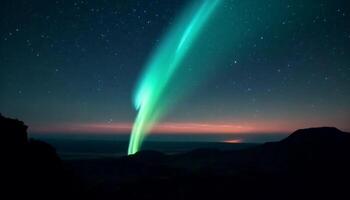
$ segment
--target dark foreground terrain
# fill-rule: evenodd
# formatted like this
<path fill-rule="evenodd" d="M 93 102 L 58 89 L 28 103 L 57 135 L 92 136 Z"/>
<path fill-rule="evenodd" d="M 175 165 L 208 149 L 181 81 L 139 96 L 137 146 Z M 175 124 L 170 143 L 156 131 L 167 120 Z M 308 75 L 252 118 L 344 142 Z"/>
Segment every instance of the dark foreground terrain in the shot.
<path fill-rule="evenodd" d="M 267 143 L 249 148 L 229 151 L 222 151 L 214 149 L 200 149 L 181 154 L 169 155 L 154 151 L 144 151 L 132 156 L 117 158 L 61 161 L 51 146 L 43 142 L 27 139 L 26 127 L 23 122 L 0 116 L 1 147 L 2 157 L 1 183 L 2 195 L 10 195 L 10 200 L 23 195 L 28 198 L 39 199 L 153 199 L 287 199 L 315 199 L 319 198 L 334 199 L 349 199 L 350 157 L 350 135 L 335 128 L 315 128 L 298 130 L 279 142 Z"/>

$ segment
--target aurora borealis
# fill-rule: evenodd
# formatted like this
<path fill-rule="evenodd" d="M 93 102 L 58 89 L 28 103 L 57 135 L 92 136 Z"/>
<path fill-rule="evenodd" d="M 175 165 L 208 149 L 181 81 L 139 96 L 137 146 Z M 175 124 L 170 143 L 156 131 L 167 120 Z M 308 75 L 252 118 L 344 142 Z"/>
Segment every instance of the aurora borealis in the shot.
<path fill-rule="evenodd" d="M 140 150 L 142 142 L 146 134 L 149 132 L 153 125 L 163 113 L 161 105 L 164 100 L 164 92 L 166 89 L 171 90 L 171 88 L 167 88 L 167 84 L 172 78 L 177 69 L 181 64 L 182 60 L 196 38 L 201 32 L 201 30 L 219 2 L 219 0 L 210 0 L 206 1 L 203 1 L 202 5 L 192 7 L 184 13 L 181 20 L 175 23 L 175 25 L 166 37 L 164 43 L 161 43 L 159 48 L 149 63 L 135 94 L 134 101 L 135 108 L 139 111 L 135 121 L 130 140 L 128 154 L 133 154 Z"/>
<path fill-rule="evenodd" d="M 0 66 L 0 112 L 5 116 L 21 119 L 29 125 L 29 134 L 70 135 L 74 138 L 76 134 L 97 135 L 104 133 L 129 136 L 135 119 L 139 121 L 134 128 L 138 139 L 132 139 L 135 143 L 132 153 L 139 149 L 144 133 L 148 132 L 154 137 L 170 134 L 181 135 L 195 133 L 196 138 L 188 136 L 188 140 L 197 140 L 197 136 L 209 141 L 234 140 L 243 134 L 289 133 L 295 129 L 319 126 L 333 126 L 349 132 L 350 106 L 350 28 L 348 24 L 350 17 L 349 0 L 271 0 L 267 1 L 253 0 L 242 1 L 230 0 L 213 1 L 197 0 L 163 0 L 147 1 L 141 0 L 119 1 L 25 1 L 1 1 Z M 217 138 L 216 134 L 228 134 L 227 138 Z"/>

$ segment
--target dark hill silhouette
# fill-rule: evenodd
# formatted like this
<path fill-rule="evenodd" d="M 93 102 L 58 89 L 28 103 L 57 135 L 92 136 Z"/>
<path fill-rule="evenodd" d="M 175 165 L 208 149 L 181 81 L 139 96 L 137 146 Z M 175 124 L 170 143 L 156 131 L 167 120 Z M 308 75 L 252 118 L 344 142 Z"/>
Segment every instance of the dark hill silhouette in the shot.
<path fill-rule="evenodd" d="M 83 177 L 91 176 L 95 172 L 94 176 L 99 180 L 100 185 L 89 191 L 97 198 L 110 199 L 117 197 L 124 199 L 254 199 L 260 198 L 283 199 L 329 198 L 334 199 L 348 197 L 346 181 L 350 180 L 350 155 L 350 135 L 335 128 L 322 127 L 322 128 L 302 129 L 294 132 L 288 137 L 278 142 L 272 142 L 242 150 L 228 151 L 222 151 L 215 149 L 199 149 L 185 153 L 173 155 L 168 155 L 153 151 L 142 151 L 134 155 L 117 159 L 95 160 L 85 161 L 83 167 L 79 161 L 70 161 Z M 118 190 L 115 189 L 114 185 L 118 185 Z M 90 179 L 91 184 L 96 182 Z"/>
<path fill-rule="evenodd" d="M 259 147 L 258 146 L 257 155 L 259 158 L 259 165 L 265 167 L 265 168 L 272 167 L 272 171 L 277 169 L 280 170 L 288 170 L 293 171 L 298 170 L 302 171 L 309 170 L 311 174 L 324 170 L 333 170 L 338 171 L 341 168 L 347 167 L 349 162 L 350 142 L 350 134 L 341 131 L 335 128 L 325 127 L 320 128 L 299 129 L 286 138 L 279 142 L 267 143 Z M 338 170 L 334 169 L 336 167 Z"/>
<path fill-rule="evenodd" d="M 40 141 L 27 139 L 26 127 L 24 123 L 17 120 L 10 119 L 0 116 L 0 129 L 3 140 L 1 141 L 2 163 L 5 167 L 1 181 L 5 188 L 14 198 L 24 194 L 31 198 L 39 199 L 127 199 L 220 199 L 349 199 L 348 186 L 350 175 L 350 133 L 346 133 L 334 128 L 325 127 L 298 130 L 279 142 L 272 142 L 237 150 L 225 151 L 214 149 L 199 149 L 180 154 L 169 155 L 155 151 L 142 151 L 132 156 L 114 158 L 61 161 L 53 148 L 49 144 Z M 79 180 L 73 179 L 70 173 L 74 173 Z M 67 168 L 73 170 L 68 173 Z"/>
<path fill-rule="evenodd" d="M 25 144 L 28 142 L 27 137 L 27 128 L 28 128 L 23 122 L 16 119 L 12 119 L 4 117 L 3 117 L 0 112 L 0 117 L 1 137 L 2 137 L 1 144 L 2 147 L 6 146 L 7 147 L 14 147 Z M 5 134 L 7 133 L 16 133 L 14 134 Z"/>
<path fill-rule="evenodd" d="M 0 127 L 1 143 L 0 147 L 1 151 L 1 163 L 2 167 L 1 174 L 2 197 L 8 196 L 9 199 L 25 198 L 42 199 L 60 199 L 68 195 L 71 197 L 76 193 L 73 190 L 73 180 L 64 168 L 60 159 L 56 153 L 55 149 L 50 145 L 44 142 L 27 138 L 27 126 L 21 121 L 4 117 L 0 113 Z M 74 188 L 78 191 L 79 187 Z"/>
<path fill-rule="evenodd" d="M 283 143 L 295 144 L 310 145 L 314 146 L 317 145 L 330 145 L 328 144 L 342 145 L 343 143 L 347 143 L 350 139 L 350 135 L 347 133 L 343 132 L 338 129 L 334 127 L 323 127 L 319 128 L 315 128 L 301 129 L 296 131 L 286 138 L 281 141 Z"/>

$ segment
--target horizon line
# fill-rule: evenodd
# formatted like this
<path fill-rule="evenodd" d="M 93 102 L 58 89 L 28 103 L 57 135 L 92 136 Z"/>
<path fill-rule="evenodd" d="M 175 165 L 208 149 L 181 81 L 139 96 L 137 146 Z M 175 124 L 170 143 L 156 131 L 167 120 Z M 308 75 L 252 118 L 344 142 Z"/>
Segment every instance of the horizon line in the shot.
<path fill-rule="evenodd" d="M 253 134 L 278 134 L 291 133 L 297 130 L 301 127 L 305 128 L 314 127 L 326 127 L 318 124 L 297 124 L 277 122 L 273 121 L 274 122 L 249 122 L 241 123 L 219 122 L 163 122 L 155 125 L 150 132 L 150 134 L 155 135 L 171 134 L 178 135 L 188 134 L 197 135 L 222 135 Z M 132 129 L 132 123 L 126 122 L 111 122 L 103 123 L 95 122 L 93 123 L 68 123 L 54 124 L 31 126 L 28 132 L 38 134 L 80 134 L 91 135 L 95 134 L 112 135 L 121 135 L 130 134 Z M 331 128 L 336 126 L 327 126 Z M 346 131 L 348 130 L 344 129 L 342 130 Z"/>

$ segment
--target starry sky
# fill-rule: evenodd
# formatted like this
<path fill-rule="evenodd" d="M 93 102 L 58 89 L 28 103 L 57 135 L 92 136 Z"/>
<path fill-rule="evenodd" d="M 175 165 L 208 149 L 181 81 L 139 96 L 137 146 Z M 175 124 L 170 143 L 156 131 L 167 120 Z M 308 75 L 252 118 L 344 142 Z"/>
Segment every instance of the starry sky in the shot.
<path fill-rule="evenodd" d="M 223 0 L 214 14 L 182 63 L 181 72 L 188 80 L 186 85 L 174 87 L 173 94 L 184 92 L 154 129 L 154 133 L 236 134 L 289 132 L 299 128 L 315 126 L 334 126 L 350 132 L 350 3 L 346 0 L 246 0 Z M 30 126 L 29 132 L 35 132 L 128 133 L 137 113 L 132 104 L 133 93 L 137 82 L 149 58 L 162 41 L 167 32 L 190 1 L 184 0 L 118 0 L 44 1 L 6 0 L 0 3 L 0 111 L 3 115 L 20 119 Z"/>

